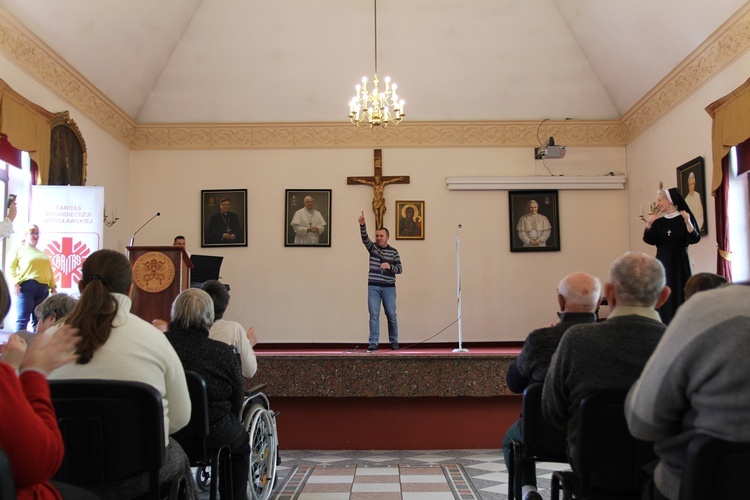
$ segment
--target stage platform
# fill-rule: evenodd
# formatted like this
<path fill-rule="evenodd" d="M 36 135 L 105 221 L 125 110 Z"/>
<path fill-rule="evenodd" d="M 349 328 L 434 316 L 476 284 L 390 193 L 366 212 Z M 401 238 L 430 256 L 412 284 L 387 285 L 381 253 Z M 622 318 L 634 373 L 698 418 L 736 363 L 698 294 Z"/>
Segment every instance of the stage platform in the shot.
<path fill-rule="evenodd" d="M 505 374 L 520 350 L 520 345 L 501 346 L 465 345 L 469 352 L 453 353 L 454 346 L 419 346 L 392 351 L 388 347 L 371 353 L 343 346 L 259 346 L 256 351 L 259 368 L 255 377 L 247 382 L 248 386 L 264 383 L 273 409 L 280 412 L 278 419 L 280 445 L 288 449 L 442 449 L 499 448 L 505 431 L 520 415 L 520 396 L 511 393 L 505 383 Z"/>

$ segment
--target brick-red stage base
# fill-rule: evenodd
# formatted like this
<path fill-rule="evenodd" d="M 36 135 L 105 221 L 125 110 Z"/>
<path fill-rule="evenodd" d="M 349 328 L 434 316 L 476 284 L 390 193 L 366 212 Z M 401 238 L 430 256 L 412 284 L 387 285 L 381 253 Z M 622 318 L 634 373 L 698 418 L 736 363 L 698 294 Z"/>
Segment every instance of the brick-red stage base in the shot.
<path fill-rule="evenodd" d="M 469 353 L 453 353 L 451 348 L 416 348 L 397 351 L 383 350 L 370 354 L 329 347 L 257 349 L 259 372 L 247 385 L 267 384 L 265 391 L 271 402 L 272 409 L 280 413 L 277 419 L 280 447 L 288 449 L 436 449 L 499 448 L 505 431 L 519 417 L 521 400 L 505 387 L 505 373 L 519 351 L 519 347 L 469 347 Z"/>

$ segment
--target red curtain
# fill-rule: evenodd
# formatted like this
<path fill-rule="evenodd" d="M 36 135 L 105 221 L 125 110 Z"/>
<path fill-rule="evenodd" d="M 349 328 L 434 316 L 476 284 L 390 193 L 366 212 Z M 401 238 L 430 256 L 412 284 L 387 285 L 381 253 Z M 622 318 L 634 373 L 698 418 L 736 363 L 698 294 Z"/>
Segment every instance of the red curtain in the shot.
<path fill-rule="evenodd" d="M 729 245 L 728 201 L 729 187 L 729 154 L 722 158 L 721 166 L 722 172 L 722 180 L 720 185 L 716 190 L 714 194 L 715 198 L 715 209 L 716 239 L 718 248 L 717 257 L 717 269 L 716 274 L 725 277 L 728 281 L 732 282 L 731 265 L 731 261 L 724 257 L 729 255 L 730 250 Z"/>
<path fill-rule="evenodd" d="M 21 166 L 21 151 L 12 146 L 8 141 L 6 135 L 0 135 L 0 160 L 4 161 L 9 164 L 13 165 L 20 168 Z"/>

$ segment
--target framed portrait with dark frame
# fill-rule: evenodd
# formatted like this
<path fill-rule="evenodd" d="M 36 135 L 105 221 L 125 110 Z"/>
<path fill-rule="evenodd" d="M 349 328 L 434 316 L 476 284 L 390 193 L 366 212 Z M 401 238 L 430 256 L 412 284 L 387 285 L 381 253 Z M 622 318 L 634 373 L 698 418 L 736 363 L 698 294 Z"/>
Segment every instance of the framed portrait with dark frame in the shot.
<path fill-rule="evenodd" d="M 701 235 L 708 235 L 708 228 L 706 208 L 705 168 L 703 157 L 699 156 L 676 168 L 678 190 L 682 195 L 695 218 Z"/>
<path fill-rule="evenodd" d="M 286 189 L 285 196 L 285 247 L 331 247 L 331 217 L 332 189 Z"/>
<path fill-rule="evenodd" d="M 64 185 L 82 186 L 86 184 L 87 151 L 84 139 L 75 121 L 70 116 L 68 111 L 56 112 L 56 118 L 50 123 L 50 159 L 47 183 L 51 185 Z"/>
<path fill-rule="evenodd" d="M 413 240 L 425 240 L 425 222 L 424 218 L 425 210 L 425 201 L 396 201 L 395 228 L 395 235 L 396 239 Z"/>
<path fill-rule="evenodd" d="M 247 246 L 248 209 L 247 196 L 247 189 L 218 189 L 214 190 L 201 190 L 201 247 L 216 247 Z"/>
<path fill-rule="evenodd" d="M 509 191 L 510 243 L 510 252 L 527 252 L 560 251 L 559 203 L 557 190 L 524 190 L 520 191 Z"/>

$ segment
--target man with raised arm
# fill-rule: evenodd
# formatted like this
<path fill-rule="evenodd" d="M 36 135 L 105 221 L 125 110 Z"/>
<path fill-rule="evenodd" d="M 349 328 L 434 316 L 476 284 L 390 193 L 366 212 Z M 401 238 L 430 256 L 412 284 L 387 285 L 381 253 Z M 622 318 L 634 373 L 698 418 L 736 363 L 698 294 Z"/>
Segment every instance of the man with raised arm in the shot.
<path fill-rule="evenodd" d="M 403 269 L 398 251 L 388 244 L 389 232 L 387 228 L 379 227 L 375 233 L 376 243 L 372 242 L 367 233 L 364 214 L 362 211 L 358 219 L 361 239 L 369 254 L 368 295 L 369 327 L 369 342 L 367 352 L 377 351 L 380 332 L 380 307 L 382 303 L 387 318 L 389 339 L 392 350 L 398 350 L 398 330 L 396 310 L 396 275 L 401 273 Z"/>

